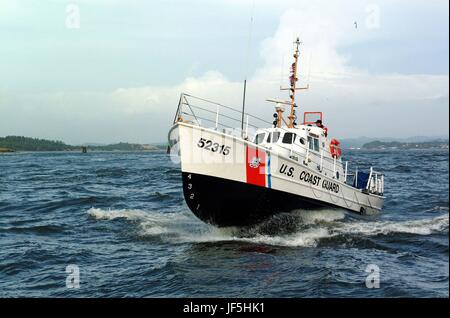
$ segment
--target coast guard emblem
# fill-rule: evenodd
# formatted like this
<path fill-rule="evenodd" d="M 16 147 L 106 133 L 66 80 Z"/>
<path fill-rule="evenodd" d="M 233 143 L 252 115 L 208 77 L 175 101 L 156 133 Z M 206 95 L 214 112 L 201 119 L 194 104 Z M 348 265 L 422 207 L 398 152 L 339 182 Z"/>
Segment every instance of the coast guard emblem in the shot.
<path fill-rule="evenodd" d="M 254 185 L 264 187 L 266 187 L 266 182 L 269 177 L 265 174 L 266 170 L 265 168 L 268 164 L 268 156 L 265 151 L 247 145 L 246 150 L 246 183 Z"/>
<path fill-rule="evenodd" d="M 258 168 L 260 166 L 261 160 L 261 159 L 257 157 L 253 157 L 249 164 L 250 167 L 253 168 Z"/>

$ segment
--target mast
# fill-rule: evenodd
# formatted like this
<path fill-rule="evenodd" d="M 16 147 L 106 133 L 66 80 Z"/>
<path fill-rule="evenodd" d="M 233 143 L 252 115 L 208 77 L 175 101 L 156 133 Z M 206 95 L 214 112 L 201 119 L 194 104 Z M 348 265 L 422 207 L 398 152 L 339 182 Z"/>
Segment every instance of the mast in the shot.
<path fill-rule="evenodd" d="M 298 78 L 297 74 L 298 70 L 298 66 L 299 58 L 300 54 L 299 47 L 301 43 L 298 37 L 294 43 L 295 47 L 294 56 L 294 62 L 291 66 L 291 76 L 289 77 L 290 83 L 290 88 L 279 88 L 282 90 L 289 90 L 290 104 L 291 110 L 290 108 L 290 113 L 288 117 L 288 122 L 287 124 L 288 128 L 295 128 L 296 122 L 295 123 L 296 115 L 295 108 L 297 108 L 295 92 L 298 90 L 307 89 L 309 88 L 309 85 L 306 87 L 297 88 L 296 85 Z"/>
<path fill-rule="evenodd" d="M 290 115 L 288 116 L 289 122 L 288 126 L 289 128 L 293 128 L 294 127 L 295 119 L 295 109 L 297 106 L 295 103 L 295 98 L 296 82 L 298 81 L 297 72 L 298 63 L 299 51 L 299 47 L 300 43 L 299 38 L 297 38 L 295 43 L 294 44 L 296 45 L 295 50 L 293 57 L 294 57 L 294 62 L 291 67 L 290 85 L 291 85 L 290 91 L 291 107 Z"/>
<path fill-rule="evenodd" d="M 297 125 L 296 121 L 296 115 L 295 108 L 297 108 L 295 92 L 299 90 L 309 89 L 309 84 L 305 87 L 297 87 L 296 84 L 298 80 L 297 74 L 298 72 L 298 65 L 300 53 L 299 47 L 301 43 L 298 37 L 294 43 L 295 47 L 294 56 L 294 62 L 291 66 L 291 74 L 289 78 L 290 82 L 290 87 L 286 88 L 280 87 L 280 90 L 289 90 L 290 101 L 283 101 L 271 99 L 267 99 L 267 101 L 276 103 L 276 112 L 274 115 L 275 119 L 273 123 L 275 127 L 281 128 L 283 123 L 289 128 L 293 128 Z M 284 109 L 282 105 L 286 105 L 290 106 L 290 111 L 287 123 L 283 116 Z"/>

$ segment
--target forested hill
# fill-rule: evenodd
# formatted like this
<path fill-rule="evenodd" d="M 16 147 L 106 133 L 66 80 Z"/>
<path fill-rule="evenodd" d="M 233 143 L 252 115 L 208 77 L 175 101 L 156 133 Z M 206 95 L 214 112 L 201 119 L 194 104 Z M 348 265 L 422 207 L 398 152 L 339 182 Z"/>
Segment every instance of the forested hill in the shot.
<path fill-rule="evenodd" d="M 8 136 L 6 137 L 0 137 L 0 146 L 1 152 L 14 151 L 79 151 L 84 146 L 78 146 L 68 145 L 61 141 L 56 141 L 34 138 L 19 136 Z M 165 149 L 165 145 L 154 146 L 152 145 L 124 143 L 124 142 L 107 145 L 91 145 L 85 146 L 88 151 L 151 151 Z"/>
<path fill-rule="evenodd" d="M 0 148 L 6 148 L 11 149 L 17 151 L 61 151 L 74 150 L 75 147 L 66 144 L 61 141 L 55 141 L 42 139 L 32 138 L 20 136 L 8 136 L 6 137 L 0 137 Z M 76 147 L 78 149 L 80 147 Z"/>

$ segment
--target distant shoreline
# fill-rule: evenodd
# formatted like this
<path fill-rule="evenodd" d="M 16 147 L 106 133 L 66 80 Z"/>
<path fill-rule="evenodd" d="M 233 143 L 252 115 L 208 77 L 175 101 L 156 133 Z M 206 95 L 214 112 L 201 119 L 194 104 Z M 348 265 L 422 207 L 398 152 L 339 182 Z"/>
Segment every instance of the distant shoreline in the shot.
<path fill-rule="evenodd" d="M 0 153 L 13 152 L 58 152 L 62 151 L 79 152 L 94 152 L 102 151 L 106 152 L 123 151 L 161 151 L 167 148 L 167 144 L 137 144 L 122 142 L 105 145 L 69 145 L 61 141 L 57 141 L 19 136 L 8 136 L 4 137 L 0 137 Z"/>
<path fill-rule="evenodd" d="M 399 150 L 417 150 L 424 149 L 422 150 L 433 149 L 449 149 L 449 144 L 448 140 L 446 141 L 439 140 L 422 142 L 401 142 L 395 141 L 385 142 L 376 140 L 365 144 L 360 149 L 367 150 L 394 150 L 398 149 Z"/>
<path fill-rule="evenodd" d="M 0 146 L 0 153 L 11 153 L 15 152 L 15 150 L 8 148 L 1 148 Z"/>
<path fill-rule="evenodd" d="M 9 150 L 2 151 L 2 149 L 0 149 L 0 154 L 4 154 L 25 153 L 78 153 L 82 154 L 83 153 L 80 147 L 80 150 L 20 150 L 18 151 L 9 149 Z M 165 150 L 163 149 L 156 149 L 152 150 L 88 150 L 87 153 L 128 153 L 126 152 L 133 153 L 148 153 L 165 152 Z"/>
<path fill-rule="evenodd" d="M 406 151 L 426 151 L 430 150 L 435 151 L 449 151 L 449 148 L 433 147 L 429 147 L 431 148 L 403 148 L 374 148 L 370 149 L 364 148 L 343 148 L 343 151 L 352 151 L 371 152 L 375 152 L 386 151 L 390 152 L 401 151 L 405 152 Z"/>
<path fill-rule="evenodd" d="M 69 145 L 61 141 L 57 141 L 19 136 L 8 136 L 6 137 L 0 137 L 0 153 L 27 152 L 118 152 L 141 152 L 164 151 L 168 148 L 166 143 L 150 144 L 141 144 L 121 142 L 113 144 L 102 145 L 98 144 Z M 358 145 L 352 144 L 342 143 L 343 150 L 401 150 L 424 149 L 449 149 L 449 144 L 448 140 L 440 139 L 419 142 L 401 141 L 385 141 L 375 140 Z"/>

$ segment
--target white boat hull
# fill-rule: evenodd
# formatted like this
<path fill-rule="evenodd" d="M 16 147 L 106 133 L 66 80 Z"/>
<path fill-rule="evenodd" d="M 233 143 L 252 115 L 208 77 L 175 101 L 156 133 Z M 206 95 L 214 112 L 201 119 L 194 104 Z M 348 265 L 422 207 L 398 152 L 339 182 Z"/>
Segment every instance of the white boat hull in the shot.
<path fill-rule="evenodd" d="M 179 122 L 170 130 L 169 137 L 173 152 L 179 153 L 183 180 L 183 187 L 185 199 L 189 207 L 195 215 L 204 221 L 219 226 L 239 226 L 257 223 L 275 214 L 300 209 L 337 208 L 361 214 L 372 214 L 382 209 L 384 197 L 363 191 L 322 173 L 313 165 L 282 156 L 267 148 L 261 147 L 243 139 L 216 130 Z"/>

